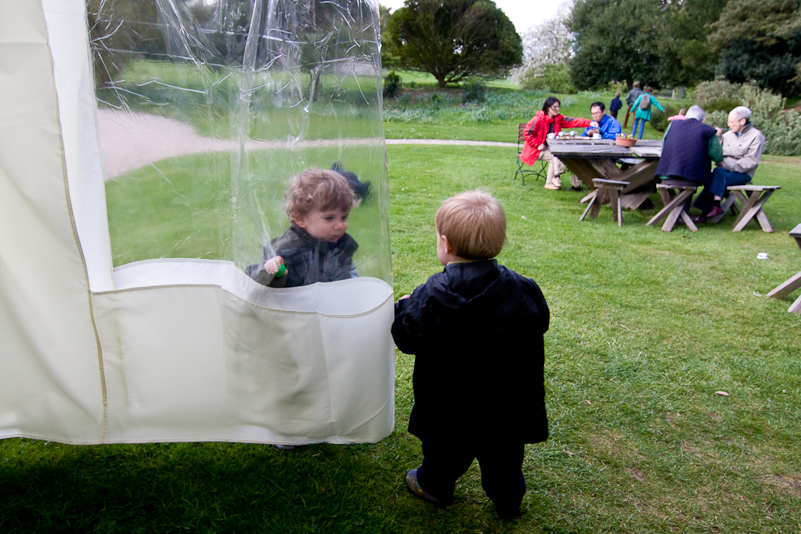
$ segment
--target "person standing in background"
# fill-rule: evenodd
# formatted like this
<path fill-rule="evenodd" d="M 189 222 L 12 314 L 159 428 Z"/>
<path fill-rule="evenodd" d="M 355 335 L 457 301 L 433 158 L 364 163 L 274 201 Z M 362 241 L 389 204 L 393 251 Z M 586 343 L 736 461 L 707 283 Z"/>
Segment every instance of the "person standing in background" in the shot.
<path fill-rule="evenodd" d="M 632 90 L 628 93 L 625 99 L 628 107 L 624 121 L 623 128 L 627 128 L 628 118 L 631 113 L 633 105 L 636 100 L 643 92 L 640 88 L 640 81 L 634 81 Z"/>
<path fill-rule="evenodd" d="M 642 139 L 646 122 L 650 121 L 651 115 L 651 109 L 652 105 L 664 113 L 664 108 L 651 93 L 654 90 L 649 86 L 647 86 L 644 93 L 637 98 L 632 106 L 634 111 L 635 117 L 634 126 L 632 132 L 632 136 L 637 135 L 638 126 L 640 126 L 639 139 Z"/>
<path fill-rule="evenodd" d="M 622 108 L 623 104 L 620 98 L 620 93 L 619 91 L 615 93 L 615 97 L 611 100 L 609 108 L 609 112 L 612 117 L 616 119 L 618 115 L 618 111 Z"/>

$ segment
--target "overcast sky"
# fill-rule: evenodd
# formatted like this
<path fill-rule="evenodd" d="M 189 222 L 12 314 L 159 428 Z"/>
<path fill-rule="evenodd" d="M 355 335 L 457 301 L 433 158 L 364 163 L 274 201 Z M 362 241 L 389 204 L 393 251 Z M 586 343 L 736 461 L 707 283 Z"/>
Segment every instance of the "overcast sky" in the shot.
<path fill-rule="evenodd" d="M 514 24 L 519 35 L 521 35 L 532 26 L 536 25 L 555 16 L 560 6 L 566 3 L 566 0 L 494 0 L 495 4 L 501 9 Z M 389 8 L 393 11 L 403 6 L 403 0 L 379 0 L 379 3 Z"/>

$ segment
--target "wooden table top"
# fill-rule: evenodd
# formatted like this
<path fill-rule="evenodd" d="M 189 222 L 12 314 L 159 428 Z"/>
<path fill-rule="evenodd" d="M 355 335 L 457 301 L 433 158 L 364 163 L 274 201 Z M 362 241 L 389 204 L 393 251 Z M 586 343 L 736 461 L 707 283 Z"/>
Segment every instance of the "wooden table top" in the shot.
<path fill-rule="evenodd" d="M 547 143 L 552 153 L 558 157 L 608 158 L 627 158 L 658 159 L 661 155 L 661 141 L 655 140 L 639 140 L 635 146 L 630 148 L 616 145 L 614 140 L 581 138 L 573 139 L 548 139 Z"/>

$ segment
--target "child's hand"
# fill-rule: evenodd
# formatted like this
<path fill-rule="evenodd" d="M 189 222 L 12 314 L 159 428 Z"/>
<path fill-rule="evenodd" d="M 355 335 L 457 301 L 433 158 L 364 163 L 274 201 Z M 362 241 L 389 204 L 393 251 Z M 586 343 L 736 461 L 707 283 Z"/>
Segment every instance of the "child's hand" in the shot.
<path fill-rule="evenodd" d="M 398 299 L 398 301 L 406 299 L 410 297 L 410 296 L 411 295 L 407 294 L 403 296 Z"/>
<path fill-rule="evenodd" d="M 280 256 L 276 256 L 268 260 L 264 265 L 264 270 L 269 274 L 273 275 L 277 273 L 280 267 L 280 266 L 284 264 L 283 258 Z"/>

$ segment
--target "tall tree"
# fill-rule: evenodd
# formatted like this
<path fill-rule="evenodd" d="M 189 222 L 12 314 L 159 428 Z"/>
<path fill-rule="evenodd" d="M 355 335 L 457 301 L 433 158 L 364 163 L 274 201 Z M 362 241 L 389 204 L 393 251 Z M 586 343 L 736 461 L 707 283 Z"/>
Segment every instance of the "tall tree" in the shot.
<path fill-rule="evenodd" d="M 571 75 L 575 85 L 580 88 L 592 88 L 605 85 L 611 81 L 626 81 L 630 83 L 635 79 L 657 86 L 689 85 L 711 78 L 716 60 L 706 39 L 709 24 L 716 21 L 727 0 L 684 0 L 679 2 L 666 0 L 576 0 L 567 25 L 576 34 L 575 57 L 570 61 Z"/>
<path fill-rule="evenodd" d="M 717 69 L 718 73 L 733 82 L 755 81 L 759 86 L 787 96 L 801 95 L 801 0 L 738 0 L 729 2 L 712 28 L 709 39 L 712 49 L 721 53 Z"/>
<path fill-rule="evenodd" d="M 612 81 L 631 81 L 638 79 L 650 84 L 659 84 L 661 76 L 657 44 L 660 31 L 662 4 L 660 0 L 576 0 L 567 25 L 577 35 L 574 47 L 575 55 L 570 61 L 571 77 L 575 86 L 581 89 L 601 87 Z"/>
<path fill-rule="evenodd" d="M 717 56 L 713 53 L 707 38 L 710 24 L 717 21 L 728 0 L 685 0 L 681 2 L 671 2 L 664 7 L 664 22 L 658 43 L 660 62 L 664 75 L 661 82 L 668 85 L 694 85 L 701 81 L 713 79 Z"/>
<path fill-rule="evenodd" d="M 547 65 L 564 65 L 573 53 L 574 35 L 566 25 L 569 11 L 561 11 L 558 15 L 526 30 L 522 38 L 523 44 L 523 64 L 519 70 L 518 76 L 529 75 L 542 75 Z"/>
<path fill-rule="evenodd" d="M 510 20 L 491 0 L 406 0 L 404 6 L 391 15 L 387 28 L 392 48 L 403 67 L 431 73 L 442 87 L 471 76 L 491 77 L 505 75 L 510 68 L 520 63 L 522 56 L 521 40 Z"/>

